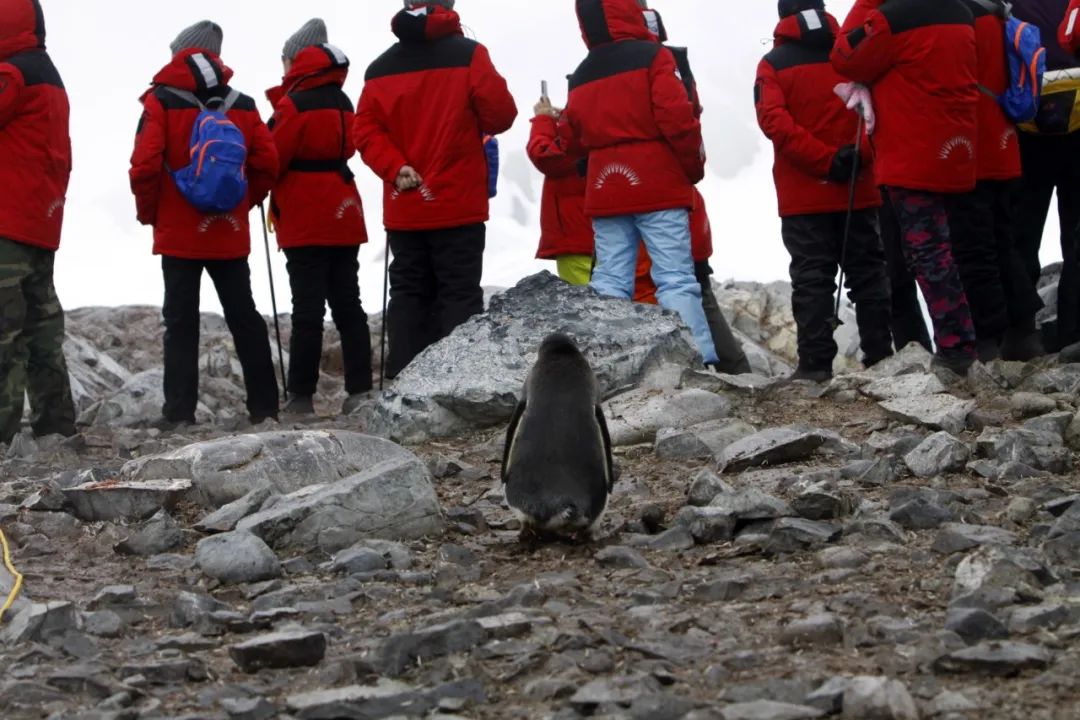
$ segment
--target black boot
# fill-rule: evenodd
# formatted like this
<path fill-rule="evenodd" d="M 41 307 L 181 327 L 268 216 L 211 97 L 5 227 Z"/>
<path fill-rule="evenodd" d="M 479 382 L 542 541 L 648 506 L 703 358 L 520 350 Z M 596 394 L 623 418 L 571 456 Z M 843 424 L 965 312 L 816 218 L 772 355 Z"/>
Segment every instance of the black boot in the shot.
<path fill-rule="evenodd" d="M 1046 351 L 1042 341 L 1042 334 L 1037 330 L 1020 330 L 1010 329 L 1005 336 L 1001 351 L 1002 358 L 1007 361 L 1027 362 L 1046 355 Z"/>

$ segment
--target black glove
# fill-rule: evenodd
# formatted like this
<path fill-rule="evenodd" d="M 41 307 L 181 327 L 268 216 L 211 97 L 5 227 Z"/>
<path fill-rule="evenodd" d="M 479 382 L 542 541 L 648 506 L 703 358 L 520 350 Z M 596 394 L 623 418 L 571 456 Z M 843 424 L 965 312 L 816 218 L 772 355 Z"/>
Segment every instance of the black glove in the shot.
<path fill-rule="evenodd" d="M 847 182 L 851 180 L 859 155 L 858 151 L 854 145 L 847 145 L 840 148 L 833 158 L 827 176 L 829 181 L 836 182 Z"/>

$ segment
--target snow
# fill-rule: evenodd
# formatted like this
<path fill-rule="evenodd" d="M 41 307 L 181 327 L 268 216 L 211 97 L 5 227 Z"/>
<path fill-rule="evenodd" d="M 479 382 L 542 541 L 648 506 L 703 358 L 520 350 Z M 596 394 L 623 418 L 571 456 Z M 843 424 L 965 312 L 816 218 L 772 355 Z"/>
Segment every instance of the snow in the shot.
<path fill-rule="evenodd" d="M 322 0 L 308 4 L 271 0 L 258 3 L 200 0 L 176 3 L 117 0 L 97 4 L 82 0 L 44 0 L 50 49 L 71 94 L 75 170 L 69 195 L 62 249 L 57 260 L 57 287 L 65 306 L 162 303 L 162 284 L 158 258 L 151 256 L 151 231 L 137 224 L 125 174 L 140 109 L 136 102 L 152 76 L 168 59 L 168 44 L 180 29 L 207 16 L 225 27 L 224 61 L 236 71 L 235 86 L 257 98 L 266 119 L 271 110 L 262 93 L 280 80 L 280 50 L 285 39 L 315 13 L 328 21 L 331 41 L 346 51 L 355 65 L 346 90 L 353 99 L 359 97 L 364 67 L 394 41 L 388 23 L 401 4 L 396 0 Z M 675 43 L 689 46 L 705 107 L 705 136 L 710 159 L 709 175 L 702 185 L 715 231 L 717 277 L 765 281 L 786 278 L 788 259 L 780 239 L 771 174 L 772 151 L 757 127 L 751 98 L 756 65 L 769 48 L 776 19 L 775 3 L 768 1 L 706 3 L 699 0 L 655 0 Z M 565 99 L 565 83 L 559 80 L 572 71 L 585 54 L 570 2 L 459 0 L 458 8 L 470 32 L 489 47 L 496 64 L 509 81 L 522 114 L 513 130 L 501 139 L 504 167 L 499 196 L 493 203 L 485 266 L 484 285 L 507 286 L 533 271 L 554 266 L 533 260 L 537 244 L 541 179 L 523 155 L 534 103 L 538 99 L 540 80 L 548 79 L 555 103 Z M 385 240 L 381 227 L 381 185 L 360 161 L 354 159 L 372 242 L 361 253 L 361 287 L 368 312 L 377 312 L 381 301 Z M 253 219 L 252 279 L 260 311 L 270 314 L 270 295 L 257 210 Z M 280 311 L 290 308 L 284 257 L 273 250 L 272 261 Z M 209 281 L 203 287 L 203 309 L 213 311 L 219 308 Z M 830 10 L 842 18 L 852 2 L 829 2 Z M 1047 242 L 1046 261 L 1061 259 L 1056 241 Z M 1046 237 L 1057 238 L 1056 218 L 1050 218 Z"/>

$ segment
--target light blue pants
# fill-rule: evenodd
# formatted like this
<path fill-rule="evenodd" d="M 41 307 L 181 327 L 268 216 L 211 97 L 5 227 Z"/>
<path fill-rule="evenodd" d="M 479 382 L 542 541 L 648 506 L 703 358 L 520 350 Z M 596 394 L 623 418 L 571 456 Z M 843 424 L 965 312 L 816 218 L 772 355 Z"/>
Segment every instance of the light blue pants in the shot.
<path fill-rule="evenodd" d="M 678 312 L 691 331 L 705 363 L 717 363 L 718 357 L 703 308 L 701 290 L 694 271 L 688 210 L 680 209 L 633 215 L 594 219 L 596 262 L 591 287 L 600 295 L 630 300 L 633 296 L 637 258 L 642 239 L 652 260 L 652 276 L 657 288 L 657 298 L 662 307 Z"/>

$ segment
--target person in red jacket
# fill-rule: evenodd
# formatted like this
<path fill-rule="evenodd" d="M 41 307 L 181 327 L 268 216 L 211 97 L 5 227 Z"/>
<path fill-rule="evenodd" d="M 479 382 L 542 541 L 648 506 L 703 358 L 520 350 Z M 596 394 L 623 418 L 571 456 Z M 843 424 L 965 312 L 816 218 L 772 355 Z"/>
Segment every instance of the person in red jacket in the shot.
<path fill-rule="evenodd" d="M 283 52 L 285 75 L 281 85 L 266 93 L 276 111 L 269 124 L 279 155 L 281 174 L 271 196 L 270 206 L 279 245 L 286 255 L 293 301 L 288 390 L 290 397 L 284 409 L 287 414 L 312 414 L 321 361 L 324 320 L 327 303 L 340 335 L 348 397 L 342 412 L 347 415 L 356 408 L 365 393 L 372 389 L 371 340 L 367 320 L 360 298 L 358 253 L 367 236 L 361 199 L 347 162 L 356 151 L 349 131 L 354 121 L 353 105 L 342 89 L 349 71 L 349 61 L 339 48 L 329 44 L 326 24 L 320 19 L 311 20 L 286 42 Z"/>
<path fill-rule="evenodd" d="M 839 74 L 871 88 L 878 121 L 874 136 L 876 180 L 885 187 L 904 235 L 905 252 L 929 307 L 937 342 L 937 364 L 964 374 L 976 359 L 974 326 L 968 301 L 952 251 L 945 194 L 970 192 L 976 184 L 977 55 L 973 16 L 960 0 L 859 0 L 846 21 L 830 57 Z"/>
<path fill-rule="evenodd" d="M 1009 76 L 1004 38 L 1008 4 L 1003 0 L 961 0 L 974 15 L 978 57 L 978 83 L 977 185 L 973 192 L 949 195 L 946 204 L 950 220 L 952 248 L 971 308 L 977 338 L 979 358 L 985 362 L 1004 356 L 1005 360 L 1028 361 L 1044 353 L 1035 317 L 1043 305 L 1034 285 L 1024 270 L 1013 239 L 1013 182 L 1022 176 L 1018 129 L 1006 116 L 997 99 L 1008 88 Z"/>
<path fill-rule="evenodd" d="M 825 9 L 823 0 L 780 0 L 774 47 L 760 63 L 754 91 L 759 126 L 775 146 L 774 174 L 778 195 L 784 243 L 791 257 L 792 303 L 798 331 L 799 363 L 794 378 L 821 382 L 831 379 L 838 348 L 834 336 L 834 301 L 838 268 L 846 273 L 850 299 L 855 303 L 864 364 L 869 367 L 892 355 L 889 284 L 883 248 L 876 220 L 880 197 L 873 178 L 871 154 L 865 146 L 856 114 L 849 111 L 833 89 L 844 80 L 830 65 L 829 54 L 840 25 Z M 859 171 L 849 236 L 845 238 L 851 181 L 858 161 Z"/>
<path fill-rule="evenodd" d="M 163 430 L 194 423 L 198 400 L 199 308 L 201 277 L 206 270 L 214 284 L 243 369 L 249 417 L 254 424 L 278 415 L 279 392 L 273 366 L 266 323 L 257 310 L 252 295 L 248 257 L 250 253 L 249 210 L 264 200 L 278 175 L 278 157 L 273 140 L 251 97 L 234 92 L 229 85 L 233 72 L 220 61 L 223 33 L 217 24 L 206 20 L 182 31 L 171 46 L 173 58 L 153 79 L 152 86 L 141 98 L 143 109 L 131 162 L 130 179 L 140 223 L 153 226 L 154 253 L 161 256 L 165 288 L 163 315 L 166 329 L 164 344 L 165 364 Z M 206 103 L 224 102 L 225 97 L 234 101 L 226 116 L 242 131 L 247 147 L 248 198 L 232 211 L 212 214 L 200 212 L 181 194 L 171 172 L 189 164 L 193 124 Z"/>
<path fill-rule="evenodd" d="M 483 309 L 482 275 L 487 221 L 489 217 L 488 168 L 482 138 L 507 132 L 517 117 L 517 108 L 503 77 L 496 71 L 486 47 L 465 37 L 453 0 L 405 0 L 405 9 L 396 15 L 391 26 L 399 41 L 369 66 L 354 125 L 354 138 L 363 160 L 384 182 L 384 222 L 393 259 L 390 269 L 390 300 L 386 322 L 390 348 L 384 371 L 386 378 L 395 378 L 417 355 Z"/>
<path fill-rule="evenodd" d="M 1067 11 L 1065 18 L 1060 27 L 1058 37 L 1060 46 L 1072 54 L 1080 53 L 1080 0 L 1072 0 Z"/>
<path fill-rule="evenodd" d="M 63 353 L 64 315 L 53 284 L 54 255 L 59 248 L 67 187 L 72 166 L 68 97 L 59 74 L 45 48 L 46 35 L 42 10 L 38 0 L 0 0 L 0 158 L 0 298 L 0 443 L 9 443 L 19 431 L 28 391 L 32 412 L 31 426 L 36 435 L 75 435 L 75 414 L 66 362 Z"/>
<path fill-rule="evenodd" d="M 694 273 L 689 214 L 695 203 L 694 185 L 704 177 L 705 156 L 700 124 L 686 86 L 681 81 L 673 52 L 658 43 L 649 29 L 636 0 L 578 0 L 577 14 L 589 55 L 572 76 L 569 100 L 565 113 L 570 141 L 588 155 L 585 213 L 594 221 L 597 263 L 591 286 L 601 295 L 630 299 L 633 292 L 635 267 L 640 244 L 643 239 L 650 255 L 660 304 L 679 313 L 690 328 L 705 363 L 715 366 L 719 359 L 702 306 L 701 288 Z"/>

